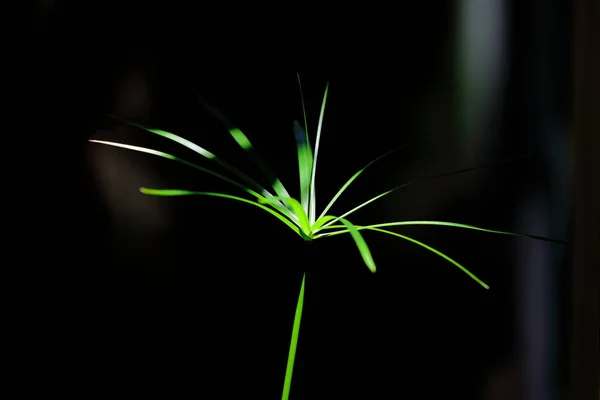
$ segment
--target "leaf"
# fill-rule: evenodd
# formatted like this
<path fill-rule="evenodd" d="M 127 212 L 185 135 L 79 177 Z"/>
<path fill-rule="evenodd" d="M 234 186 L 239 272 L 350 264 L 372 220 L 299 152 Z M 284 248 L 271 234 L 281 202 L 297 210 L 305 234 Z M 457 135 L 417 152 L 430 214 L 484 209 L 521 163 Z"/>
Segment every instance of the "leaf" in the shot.
<path fill-rule="evenodd" d="M 380 232 L 399 237 L 406 240 L 414 243 L 425 248 L 434 253 L 442 257 L 456 266 L 464 272 L 470 277 L 486 289 L 489 289 L 489 286 L 482 281 L 462 265 L 445 254 L 421 242 L 406 236 L 390 231 L 372 227 L 367 229 Z"/>
<path fill-rule="evenodd" d="M 306 114 L 305 103 L 303 93 L 302 86 L 299 73 L 297 73 L 297 78 L 298 82 L 301 101 L 303 118 L 304 122 L 304 128 L 305 132 L 308 132 L 307 116 Z M 309 149 L 310 149 L 310 143 L 308 139 L 308 135 L 306 135 L 307 140 Z M 312 156 L 312 152 L 311 150 L 311 154 Z"/>
<path fill-rule="evenodd" d="M 308 131 L 307 117 L 301 81 L 299 73 L 297 73 L 297 77 L 300 95 L 304 125 L 304 129 L 299 123 L 294 122 L 294 130 L 298 149 L 299 171 L 300 175 L 299 177 L 301 193 L 301 202 L 307 214 L 309 213 L 310 184 L 313 160 L 313 156 Z"/>
<path fill-rule="evenodd" d="M 142 188 L 139 190 L 144 194 L 158 196 L 178 196 L 195 195 L 217 197 L 234 200 L 256 206 L 266 211 L 280 220 L 296 233 L 301 236 L 300 232 L 297 226 L 295 225 L 283 215 L 259 203 L 236 196 L 226 194 L 211 192 L 197 192 L 184 190 L 160 189 Z M 263 198 L 260 200 L 269 201 L 274 201 L 271 199 Z"/>
<path fill-rule="evenodd" d="M 292 333 L 284 382 L 283 394 L 282 395 L 282 400 L 288 400 L 290 391 L 294 366 L 298 340 L 303 307 L 305 284 L 305 275 L 304 273 L 298 299 L 295 313 Z"/>
<path fill-rule="evenodd" d="M 294 130 L 297 147 L 298 160 L 301 203 L 306 213 L 308 214 L 310 181 L 311 177 L 311 172 L 313 159 L 308 136 L 306 132 L 297 121 L 294 121 Z"/>
<path fill-rule="evenodd" d="M 211 170 L 197 165 L 172 155 L 167 153 L 147 148 L 119 143 L 99 140 L 89 140 L 90 142 L 108 145 L 154 155 L 176 161 L 210 175 L 224 181 L 241 189 L 251 194 L 257 198 L 264 198 L 264 196 L 249 188 L 231 179 Z"/>
<path fill-rule="evenodd" d="M 367 201 L 362 203 L 356 207 L 345 213 L 336 219 L 330 221 L 321 228 L 321 229 L 332 224 L 336 222 L 340 219 L 348 216 L 369 204 L 385 196 L 402 188 L 409 186 L 413 184 L 432 179 L 459 174 L 472 171 L 483 168 L 493 166 L 511 161 L 521 160 L 525 158 L 524 156 L 515 158 L 502 160 L 493 163 L 479 166 L 472 167 L 451 172 L 434 175 L 431 176 L 413 180 L 404 184 L 400 185 L 389 190 L 374 197 Z"/>
<path fill-rule="evenodd" d="M 326 223 L 330 221 L 335 220 L 337 221 L 339 218 L 334 216 L 328 215 L 330 216 L 325 216 L 321 217 L 310 227 L 314 234 L 314 232 L 320 230 L 321 227 Z"/>
<path fill-rule="evenodd" d="M 370 166 L 376 162 L 390 154 L 405 148 L 406 145 L 399 147 L 383 154 L 370 162 L 364 167 L 358 171 L 348 180 L 331 200 L 329 204 L 325 208 L 318 219 L 325 215 L 341 195 L 352 182 Z"/>
<path fill-rule="evenodd" d="M 293 211 L 298 218 L 301 228 L 303 232 L 307 237 L 307 239 L 312 237 L 310 224 L 307 216 L 302 206 L 296 199 L 289 197 L 276 197 L 272 199 L 267 198 L 259 200 L 259 203 L 268 203 L 275 200 L 280 200 L 287 204 Z"/>
<path fill-rule="evenodd" d="M 142 129 L 178 143 L 186 147 L 208 159 L 220 165 L 234 174 L 251 186 L 266 197 L 273 197 L 273 195 L 249 176 L 224 160 L 221 159 L 211 152 L 200 146 L 190 141 L 175 134 L 163 130 L 155 129 L 149 127 L 135 122 L 121 119 L 113 115 L 110 116 L 132 126 Z M 283 204 L 279 203 L 273 203 L 273 206 L 286 213 L 290 214 L 288 210 L 284 210 Z"/>
<path fill-rule="evenodd" d="M 261 170 L 263 174 L 269 181 L 274 191 L 281 197 L 291 197 L 288 192 L 272 170 L 268 166 L 254 149 L 254 147 L 246 135 L 242 131 L 220 112 L 215 108 L 211 106 L 204 100 L 202 100 L 205 107 L 218 119 L 222 122 L 238 145 L 248 154 L 253 161 Z"/>
<path fill-rule="evenodd" d="M 327 97 L 328 93 L 329 83 L 327 83 L 324 94 L 320 113 L 316 139 L 315 146 L 315 150 L 313 160 L 313 165 L 311 173 L 310 195 L 309 206 L 309 219 L 311 224 L 315 223 L 316 215 L 316 192 L 315 188 L 316 172 L 316 168 L 319 146 L 321 137 L 322 125 L 324 114 Z"/>
<path fill-rule="evenodd" d="M 339 219 L 345 225 L 356 244 L 365 263 L 370 270 L 374 273 L 376 272 L 376 267 L 370 251 L 368 246 L 364 239 L 360 233 L 355 227 L 352 223 L 345 219 Z"/>
<path fill-rule="evenodd" d="M 369 225 L 367 226 L 358 226 L 355 228 L 359 230 L 366 229 L 379 228 L 397 226 L 420 225 L 433 225 L 455 227 L 486 232 L 489 233 L 501 234 L 513 236 L 524 237 L 544 241 L 565 244 L 565 241 L 545 237 L 536 235 L 527 234 L 487 229 L 470 225 L 458 223 L 439 221 L 402 221 L 398 222 L 393 222 Z M 329 236 L 343 233 L 347 233 L 344 231 L 339 231 L 337 232 L 327 233 L 319 235 L 318 236 L 324 235 Z M 340 228 L 341 226 L 325 226 L 321 229 Z"/>

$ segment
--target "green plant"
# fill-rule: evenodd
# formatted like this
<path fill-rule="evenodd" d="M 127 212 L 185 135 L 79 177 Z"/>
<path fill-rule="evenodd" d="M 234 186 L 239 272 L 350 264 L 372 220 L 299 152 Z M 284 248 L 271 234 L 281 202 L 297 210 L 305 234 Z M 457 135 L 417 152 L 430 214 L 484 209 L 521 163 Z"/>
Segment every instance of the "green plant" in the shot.
<path fill-rule="evenodd" d="M 372 161 L 349 178 L 318 216 L 316 206 L 316 168 L 324 114 L 329 86 L 326 86 L 320 111 L 313 153 L 308 134 L 305 107 L 300 78 L 298 77 L 304 122 L 304 128 L 295 120 L 294 130 L 296 138 L 300 188 L 300 201 L 292 197 L 275 174 L 258 155 L 249 139 L 241 130 L 216 110 L 207 106 L 212 113 L 223 122 L 232 137 L 242 149 L 246 151 L 271 183 L 272 193 L 249 176 L 204 148 L 170 132 L 150 128 L 134 122 L 125 121 L 129 124 L 178 143 L 192 150 L 220 166 L 235 176 L 238 180 L 166 153 L 152 149 L 113 142 L 98 140 L 89 140 L 93 142 L 118 147 L 154 155 L 176 161 L 210 175 L 228 183 L 244 192 L 256 200 L 223 193 L 167 189 L 139 188 L 143 194 L 158 196 L 173 196 L 196 195 L 229 199 L 255 206 L 273 215 L 304 240 L 310 241 L 348 233 L 354 241 L 364 262 L 371 272 L 376 272 L 376 266 L 369 248 L 360 231 L 367 230 L 388 234 L 414 243 L 440 256 L 456 266 L 484 288 L 490 287 L 459 263 L 445 254 L 415 239 L 383 228 L 411 225 L 435 225 L 462 228 L 492 233 L 528 237 L 545 240 L 551 240 L 537 236 L 487 229 L 453 222 L 431 221 L 408 221 L 392 222 L 368 225 L 355 225 L 346 218 L 351 214 L 373 202 L 401 188 L 416 182 L 412 181 L 382 193 L 338 216 L 332 215 L 328 213 L 340 196 L 368 167 L 382 158 L 400 149 L 393 150 Z M 304 274 L 298 299 L 289 352 L 282 399 L 288 399 L 291 383 L 302 312 L 306 274 Z"/>

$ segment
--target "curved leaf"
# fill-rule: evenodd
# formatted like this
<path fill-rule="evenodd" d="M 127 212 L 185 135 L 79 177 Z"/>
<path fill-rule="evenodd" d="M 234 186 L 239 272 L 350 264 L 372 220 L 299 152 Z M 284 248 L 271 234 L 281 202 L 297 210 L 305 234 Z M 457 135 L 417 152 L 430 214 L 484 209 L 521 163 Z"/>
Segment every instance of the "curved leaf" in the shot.
<path fill-rule="evenodd" d="M 184 146 L 210 160 L 220 165 L 234 174 L 251 186 L 266 197 L 273 197 L 273 195 L 253 179 L 249 176 L 234 166 L 202 147 L 184 138 L 170 132 L 158 129 L 154 129 L 138 123 L 122 119 L 112 115 L 110 116 L 129 125 L 142 129 L 178 143 Z M 283 204 L 275 202 L 273 205 L 279 208 L 280 211 L 283 211 Z"/>
<path fill-rule="evenodd" d="M 370 251 L 368 246 L 364 239 L 356 227 L 352 223 L 345 219 L 339 219 L 345 225 L 355 242 L 365 263 L 370 270 L 374 273 L 376 272 L 376 267 Z"/>
<path fill-rule="evenodd" d="M 246 151 L 253 161 L 261 170 L 263 174 L 269 181 L 275 192 L 281 197 L 291 197 L 281 182 L 274 173 L 263 160 L 254 149 L 254 147 L 246 135 L 223 114 L 214 107 L 210 105 L 203 99 L 201 99 L 203 104 L 226 128 L 232 137 L 241 148 Z"/>
<path fill-rule="evenodd" d="M 398 222 L 383 223 L 357 227 L 359 230 L 364 229 L 381 228 L 386 227 L 412 225 L 433 225 L 455 227 L 491 233 L 522 237 L 551 242 L 565 244 L 565 241 L 549 238 L 541 236 L 521 233 L 517 233 L 505 231 L 493 230 L 474 226 L 465 224 L 440 221 L 402 221 Z M 338 232 L 325 233 L 317 236 L 329 236 L 348 232 L 346 231 L 336 231 Z M 343 226 L 338 225 L 338 226 L 331 225 L 329 226 L 324 226 L 320 229 L 339 228 Z"/>
<path fill-rule="evenodd" d="M 423 247 L 445 259 L 456 266 L 460 269 L 479 284 L 486 289 L 489 289 L 489 286 L 482 281 L 462 265 L 445 254 L 421 242 L 409 237 L 390 231 L 372 227 L 367 229 L 380 232 L 399 237 Z"/>
<path fill-rule="evenodd" d="M 89 140 L 90 142 L 102 144 L 126 149 L 140 152 L 154 155 L 176 161 L 210 175 L 224 181 L 241 189 L 251 194 L 257 198 L 264 198 L 264 196 L 249 188 L 223 175 L 180 158 L 167 153 L 147 148 L 119 143 L 99 140 Z"/>
<path fill-rule="evenodd" d="M 281 197 L 277 196 L 272 199 L 268 198 L 260 199 L 258 203 L 268 203 L 275 200 L 280 200 L 287 204 L 293 211 L 298 218 L 301 228 L 304 234 L 309 238 L 311 237 L 311 230 L 308 218 L 302 206 L 296 199 L 289 197 Z"/>
<path fill-rule="evenodd" d="M 256 206 L 266 211 L 280 220 L 296 233 L 301 236 L 300 232 L 297 226 L 295 225 L 283 215 L 259 203 L 236 196 L 226 194 L 211 192 L 197 192 L 184 190 L 160 189 L 142 188 L 139 190 L 144 194 L 158 196 L 178 196 L 195 195 L 217 197 L 234 200 Z M 273 200 L 264 198 L 260 200 L 272 201 Z"/>

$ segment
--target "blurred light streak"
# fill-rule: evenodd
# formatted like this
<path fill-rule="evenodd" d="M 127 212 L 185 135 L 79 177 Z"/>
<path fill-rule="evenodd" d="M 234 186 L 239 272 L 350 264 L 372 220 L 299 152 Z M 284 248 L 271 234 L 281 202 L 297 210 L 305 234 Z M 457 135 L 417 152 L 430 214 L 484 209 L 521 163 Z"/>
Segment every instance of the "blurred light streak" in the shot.
<path fill-rule="evenodd" d="M 519 288 L 519 310 L 521 345 L 521 360 L 523 367 L 523 392 L 525 400 L 550 400 L 549 384 L 551 364 L 550 352 L 552 337 L 551 330 L 554 325 L 550 315 L 555 311 L 552 305 L 555 296 L 553 292 L 552 275 L 549 271 L 553 267 L 548 243 L 536 241 L 529 241 L 520 243 L 517 263 L 519 272 L 516 277 Z M 538 190 L 520 207 L 521 215 L 524 220 L 519 229 L 545 236 L 552 236 L 548 229 L 546 204 Z"/>
<path fill-rule="evenodd" d="M 459 4 L 457 41 L 456 45 L 457 57 L 458 105 L 458 118 L 460 122 L 459 132 L 464 156 L 472 162 L 489 158 L 489 152 L 496 137 L 494 130 L 494 119 L 498 114 L 498 106 L 501 101 L 505 78 L 506 39 L 505 0 L 462 0 Z"/>
<path fill-rule="evenodd" d="M 523 145 L 530 150 L 539 150 L 541 157 L 536 159 L 534 172 L 528 175 L 529 189 L 525 199 L 525 206 L 520 208 L 521 219 L 525 224 L 517 228 L 542 235 L 564 239 L 567 215 L 566 206 L 567 129 L 566 112 L 562 107 L 561 88 L 567 72 L 561 69 L 560 62 L 568 54 L 561 44 L 564 33 L 560 29 L 565 18 L 559 11 L 560 2 L 555 0 L 535 0 L 523 7 L 528 16 L 522 27 L 520 42 L 525 55 L 522 59 L 524 71 L 525 94 L 522 106 L 526 109 L 525 120 L 522 129 L 528 134 L 523 137 Z M 563 258 L 564 247 L 524 241 L 517 261 L 518 269 L 520 316 L 520 347 L 522 351 L 523 373 L 523 400 L 554 400 L 560 397 L 561 390 L 558 377 L 559 309 L 558 287 Z"/>

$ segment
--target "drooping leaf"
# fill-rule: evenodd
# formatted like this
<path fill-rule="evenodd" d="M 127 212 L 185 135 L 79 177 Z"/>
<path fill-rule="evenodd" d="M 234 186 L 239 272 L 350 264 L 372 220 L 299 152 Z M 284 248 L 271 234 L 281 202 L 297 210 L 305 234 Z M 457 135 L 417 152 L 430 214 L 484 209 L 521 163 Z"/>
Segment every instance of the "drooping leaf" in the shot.
<path fill-rule="evenodd" d="M 368 246 L 366 242 L 356 227 L 349 221 L 345 219 L 340 219 L 340 222 L 342 222 L 354 240 L 361 255 L 363 259 L 368 268 L 374 273 L 376 272 L 376 267 L 370 251 Z"/>
<path fill-rule="evenodd" d="M 274 210 L 263 205 L 262 202 L 270 202 L 274 200 L 270 198 L 262 198 L 257 202 L 246 199 L 240 197 L 227 194 L 211 192 L 199 192 L 183 190 L 163 189 L 142 188 L 139 190 L 144 194 L 158 196 L 183 196 L 194 195 L 216 197 L 229 199 L 249 204 L 261 208 L 277 218 L 285 224 L 297 234 L 302 236 L 297 226 L 292 223 L 288 218 Z"/>
<path fill-rule="evenodd" d="M 490 287 L 477 277 L 462 265 L 456 261 L 445 254 L 421 242 L 409 237 L 390 231 L 372 227 L 367 229 L 380 232 L 399 237 L 423 247 L 445 259 L 456 266 L 460 269 L 479 284 L 486 289 Z"/>
<path fill-rule="evenodd" d="M 523 237 L 550 242 L 565 244 L 565 241 L 545 237 L 531 234 L 517 233 L 507 231 L 493 230 L 474 226 L 465 224 L 451 222 L 437 221 L 402 221 L 398 222 L 394 222 L 375 224 L 364 226 L 357 226 L 356 229 L 360 230 L 365 229 L 380 228 L 398 226 L 425 225 L 433 225 L 455 227 L 485 232 L 490 233 L 508 235 L 512 236 Z M 336 231 L 338 232 L 324 233 L 316 236 L 318 237 L 330 236 L 348 232 L 346 231 Z M 340 225 L 330 225 L 328 226 L 324 226 L 320 229 L 340 228 Z"/>

